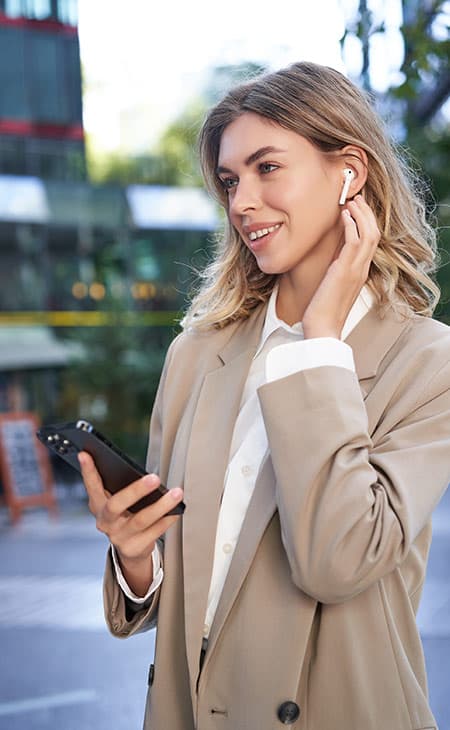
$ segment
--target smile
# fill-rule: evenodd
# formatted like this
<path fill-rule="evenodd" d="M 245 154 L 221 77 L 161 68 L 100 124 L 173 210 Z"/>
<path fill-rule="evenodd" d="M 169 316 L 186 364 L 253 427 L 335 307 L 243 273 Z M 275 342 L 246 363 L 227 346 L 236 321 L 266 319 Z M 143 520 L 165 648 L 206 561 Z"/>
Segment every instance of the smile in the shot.
<path fill-rule="evenodd" d="M 280 228 L 281 224 L 277 224 L 268 228 L 265 228 L 255 231 L 249 233 L 248 236 L 251 241 L 261 238 L 271 233 L 279 228 Z"/>

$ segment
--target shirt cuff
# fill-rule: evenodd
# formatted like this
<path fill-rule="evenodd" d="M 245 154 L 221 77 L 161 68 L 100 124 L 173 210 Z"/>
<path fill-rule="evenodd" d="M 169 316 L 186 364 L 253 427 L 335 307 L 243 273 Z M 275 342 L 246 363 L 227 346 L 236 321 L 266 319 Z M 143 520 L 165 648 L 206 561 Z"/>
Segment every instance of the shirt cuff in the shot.
<path fill-rule="evenodd" d="M 300 371 L 323 366 L 335 366 L 344 368 L 355 372 L 355 367 L 352 348 L 343 341 L 330 337 L 325 337 L 299 341 L 276 346 L 269 352 L 266 358 L 266 383 L 283 378 Z"/>
<path fill-rule="evenodd" d="M 111 545 L 111 552 L 117 580 L 119 585 L 126 596 L 129 600 L 138 605 L 143 604 L 149 599 L 161 584 L 164 573 L 161 565 L 160 552 L 156 543 L 152 553 L 153 569 L 153 580 L 147 592 L 144 597 L 140 597 L 134 594 L 129 587 L 123 575 L 115 549 L 113 545 Z"/>

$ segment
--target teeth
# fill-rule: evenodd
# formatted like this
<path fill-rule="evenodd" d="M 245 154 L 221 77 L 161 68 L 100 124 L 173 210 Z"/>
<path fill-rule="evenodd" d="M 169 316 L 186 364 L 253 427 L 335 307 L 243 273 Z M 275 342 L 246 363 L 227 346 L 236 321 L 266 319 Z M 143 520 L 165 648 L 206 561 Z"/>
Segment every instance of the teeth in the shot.
<path fill-rule="evenodd" d="M 281 224 L 277 224 L 268 228 L 264 228 L 250 233 L 249 235 L 249 239 L 253 241 L 266 235 L 276 230 L 280 227 Z"/>

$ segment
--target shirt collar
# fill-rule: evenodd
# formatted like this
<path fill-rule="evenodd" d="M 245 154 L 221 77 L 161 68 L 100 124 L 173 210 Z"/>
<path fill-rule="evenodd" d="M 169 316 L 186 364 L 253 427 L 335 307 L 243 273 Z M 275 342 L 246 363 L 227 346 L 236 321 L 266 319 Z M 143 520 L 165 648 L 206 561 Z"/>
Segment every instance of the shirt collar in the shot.
<path fill-rule="evenodd" d="M 268 302 L 267 310 L 258 351 L 260 350 L 269 336 L 278 329 L 281 328 L 292 334 L 302 335 L 303 331 L 301 322 L 297 322 L 291 326 L 278 317 L 276 311 L 276 303 L 278 292 L 278 285 L 275 285 Z M 341 340 L 345 340 L 351 332 L 371 308 L 374 301 L 374 296 L 366 284 L 361 290 L 348 315 L 343 328 L 341 336 Z"/>

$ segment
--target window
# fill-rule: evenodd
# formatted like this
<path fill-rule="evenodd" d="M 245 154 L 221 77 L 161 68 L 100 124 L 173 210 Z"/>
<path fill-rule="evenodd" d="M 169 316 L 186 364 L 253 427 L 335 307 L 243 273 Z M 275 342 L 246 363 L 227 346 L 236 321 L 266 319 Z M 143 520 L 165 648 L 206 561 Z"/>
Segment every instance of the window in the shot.
<path fill-rule="evenodd" d="M 0 61 L 2 85 L 2 92 L 0 96 L 0 118 L 25 119 L 29 118 L 30 114 L 27 95 L 26 84 L 25 53 L 25 35 L 21 29 L 6 27 L 0 27 Z"/>
<path fill-rule="evenodd" d="M 24 17 L 32 19 L 41 20 L 50 18 L 73 26 L 77 26 L 77 0 L 0 0 L 0 10 L 4 10 L 5 14 L 10 17 Z"/>
<path fill-rule="evenodd" d="M 77 4 L 77 0 L 58 0 L 58 18 L 61 22 L 69 25 L 76 26 L 78 22 Z"/>
<path fill-rule="evenodd" d="M 51 4 L 49 0 L 26 0 L 21 2 L 25 10 L 24 15 L 29 18 L 36 19 L 40 20 L 48 18 L 51 14 Z"/>
<path fill-rule="evenodd" d="M 68 36 L 46 32 L 33 33 L 26 29 L 0 26 L 0 66 L 2 70 L 2 92 L 0 96 L 0 119 L 30 120 L 43 123 L 68 124 L 81 124 L 82 120 L 80 65 L 78 40 L 76 36 Z"/>
<path fill-rule="evenodd" d="M 6 15 L 10 17 L 19 17 L 23 15 L 22 0 L 5 0 L 4 7 Z"/>

